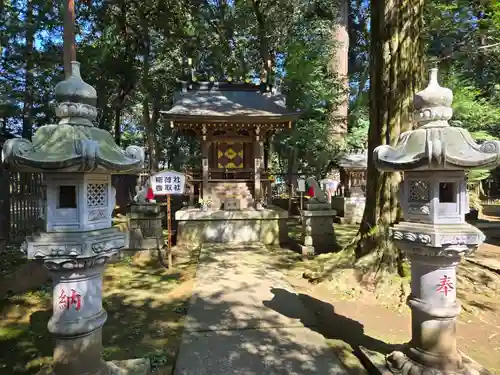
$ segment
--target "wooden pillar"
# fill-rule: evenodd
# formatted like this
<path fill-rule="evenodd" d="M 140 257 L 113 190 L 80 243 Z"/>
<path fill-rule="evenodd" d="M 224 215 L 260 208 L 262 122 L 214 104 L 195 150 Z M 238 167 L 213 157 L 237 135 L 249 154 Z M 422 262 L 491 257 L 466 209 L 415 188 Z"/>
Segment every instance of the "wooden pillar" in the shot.
<path fill-rule="evenodd" d="M 261 199 L 261 173 L 263 149 L 263 144 L 260 139 L 260 128 L 258 125 L 255 130 L 254 153 L 254 198 L 255 202 L 259 202 Z"/>
<path fill-rule="evenodd" d="M 208 184 L 209 174 L 209 161 L 208 157 L 209 149 L 209 144 L 207 140 L 207 132 L 206 125 L 203 125 L 202 130 L 203 135 L 202 136 L 201 146 L 202 158 L 202 198 L 206 200 L 209 196 L 209 188 Z"/>
<path fill-rule="evenodd" d="M 268 174 L 272 166 L 272 150 L 273 152 L 272 145 L 272 140 L 273 139 L 269 138 L 267 140 L 268 145 L 267 150 L 267 158 L 266 165 L 265 167 Z M 267 186 L 268 186 L 267 191 L 267 205 L 272 204 L 272 183 L 268 175 Z M 268 132 L 268 137 L 269 137 L 269 133 Z"/>

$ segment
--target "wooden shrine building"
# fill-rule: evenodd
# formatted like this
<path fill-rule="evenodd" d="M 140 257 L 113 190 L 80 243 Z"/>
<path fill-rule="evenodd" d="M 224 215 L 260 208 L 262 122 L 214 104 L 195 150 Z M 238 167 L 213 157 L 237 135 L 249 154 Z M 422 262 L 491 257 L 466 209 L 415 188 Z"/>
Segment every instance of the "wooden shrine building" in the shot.
<path fill-rule="evenodd" d="M 172 108 L 161 113 L 162 118 L 173 128 L 196 137 L 200 140 L 202 160 L 199 168 L 187 172 L 187 184 L 200 191 L 203 199 L 212 201 L 212 208 L 219 209 L 224 208 L 225 202 L 230 198 L 239 200 L 239 209 L 254 208 L 267 194 L 270 198 L 270 182 L 268 178 L 269 152 L 269 139 L 272 134 L 282 129 L 290 128 L 299 115 L 286 107 L 283 96 L 274 94 L 258 85 L 243 83 L 218 82 L 194 83 L 182 82 L 182 90 L 176 94 Z"/>

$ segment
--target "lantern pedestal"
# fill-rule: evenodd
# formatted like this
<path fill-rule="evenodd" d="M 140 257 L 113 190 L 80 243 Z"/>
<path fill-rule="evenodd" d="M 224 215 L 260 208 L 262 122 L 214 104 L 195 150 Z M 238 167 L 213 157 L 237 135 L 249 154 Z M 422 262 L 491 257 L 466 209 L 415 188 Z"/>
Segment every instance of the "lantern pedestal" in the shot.
<path fill-rule="evenodd" d="M 102 358 L 102 328 L 107 318 L 107 314 L 102 305 L 102 282 L 106 263 L 118 254 L 118 249 L 125 247 L 125 235 L 116 228 L 107 228 L 90 232 L 42 233 L 27 238 L 22 248 L 30 259 L 42 262 L 49 271 L 53 282 L 52 315 L 48 323 L 48 330 L 55 338 L 55 344 L 52 368 L 54 375 L 79 375 L 90 374 L 123 375 L 127 374 L 136 375 L 149 374 L 149 360 L 142 359 L 122 362 L 119 365 L 105 362 Z"/>

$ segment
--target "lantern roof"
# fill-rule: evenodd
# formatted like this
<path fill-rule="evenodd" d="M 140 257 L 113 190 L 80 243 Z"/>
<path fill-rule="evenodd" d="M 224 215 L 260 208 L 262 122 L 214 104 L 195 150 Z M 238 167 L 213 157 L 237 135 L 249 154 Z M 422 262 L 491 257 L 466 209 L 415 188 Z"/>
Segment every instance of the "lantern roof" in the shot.
<path fill-rule="evenodd" d="M 84 172 L 107 173 L 125 173 L 138 171 L 142 168 L 144 161 L 144 151 L 141 147 L 130 146 L 124 151 L 115 143 L 113 137 L 108 131 L 94 127 L 93 122 L 97 116 L 97 94 L 95 89 L 83 81 L 80 75 L 80 64 L 73 60 L 71 76 L 55 86 L 55 93 L 58 104 L 55 115 L 59 118 L 58 124 L 51 124 L 40 127 L 35 133 L 32 142 L 21 138 L 6 140 L 2 150 L 2 161 L 8 166 L 19 171 L 36 172 Z"/>
<path fill-rule="evenodd" d="M 449 169 L 456 170 L 483 169 L 492 169 L 500 164 L 500 141 L 489 141 L 479 144 L 475 142 L 467 130 L 459 127 L 450 126 L 449 121 L 452 117 L 453 112 L 451 106 L 453 99 L 453 94 L 450 89 L 441 87 L 438 82 L 438 71 L 436 67 L 430 70 L 428 87 L 414 96 L 414 118 L 416 122 L 416 128 L 400 135 L 397 146 L 383 145 L 376 147 L 373 154 L 374 163 L 379 170 L 388 171 L 437 170 Z"/>

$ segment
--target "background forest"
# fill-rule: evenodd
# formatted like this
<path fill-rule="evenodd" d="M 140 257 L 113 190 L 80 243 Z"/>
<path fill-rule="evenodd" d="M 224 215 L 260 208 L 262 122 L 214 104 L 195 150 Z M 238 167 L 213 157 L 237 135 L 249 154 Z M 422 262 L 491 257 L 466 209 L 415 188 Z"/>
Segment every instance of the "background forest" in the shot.
<path fill-rule="evenodd" d="M 185 77 L 188 59 L 192 61 L 196 80 L 220 80 L 257 81 L 272 62 L 267 81 L 285 95 L 289 105 L 303 111 L 304 115 L 293 132 L 281 134 L 274 139 L 274 172 L 279 175 L 300 171 L 325 176 L 340 150 L 367 147 L 370 112 L 369 89 L 378 68 L 372 51 L 388 31 L 394 37 L 407 33 L 424 41 L 421 58 L 407 59 L 414 65 L 413 75 L 425 63 L 435 61 L 440 65 L 442 83 L 454 91 L 455 122 L 469 129 L 478 138 L 498 137 L 500 130 L 500 3 L 493 1 L 445 0 L 374 2 L 374 7 L 366 0 L 339 1 L 331 0 L 204 0 L 163 1 L 113 0 L 109 1 L 76 1 L 76 58 L 82 63 L 83 77 L 97 89 L 99 97 L 97 126 L 109 130 L 123 146 L 132 142 L 147 145 L 151 166 L 178 169 L 197 162 L 198 147 L 193 140 L 180 137 L 159 120 L 159 110 L 168 110 L 179 78 Z M 0 5 L 0 125 L 2 130 L 29 138 L 38 127 L 54 121 L 53 88 L 63 75 L 62 46 L 63 7 L 62 3 L 37 0 L 4 0 Z M 401 21 L 404 12 L 414 15 L 407 23 L 373 17 L 390 17 L 389 7 L 396 9 Z M 393 88 L 391 98 L 412 96 L 400 86 Z M 373 28 L 373 22 L 394 26 L 393 30 Z M 343 126 L 349 106 L 348 126 Z M 348 71 L 348 85 L 343 84 Z M 423 88 L 417 84 L 411 91 Z"/>

